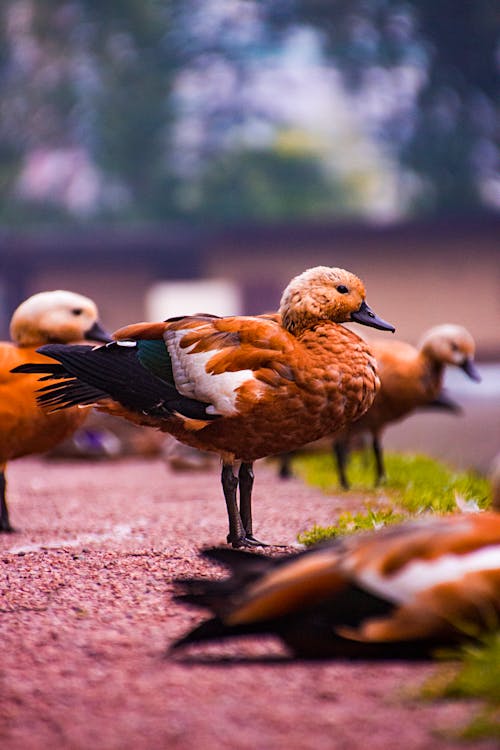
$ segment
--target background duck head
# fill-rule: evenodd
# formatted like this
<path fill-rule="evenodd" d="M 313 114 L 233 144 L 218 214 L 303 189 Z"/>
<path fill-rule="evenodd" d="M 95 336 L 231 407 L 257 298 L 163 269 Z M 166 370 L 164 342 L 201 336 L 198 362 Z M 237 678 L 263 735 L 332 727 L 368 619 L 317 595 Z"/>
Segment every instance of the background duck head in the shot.
<path fill-rule="evenodd" d="M 38 346 L 45 343 L 68 343 L 86 340 L 108 342 L 112 340 L 110 335 L 104 330 L 98 320 L 98 312 L 95 304 L 91 299 L 79 294 L 63 290 L 58 290 L 38 293 L 30 297 L 20 304 L 13 314 L 10 325 L 11 339 L 19 346 L 23 347 Z"/>
<path fill-rule="evenodd" d="M 460 367 L 472 380 L 479 382 L 481 378 L 474 363 L 475 343 L 473 337 L 463 326 L 452 324 L 443 324 L 429 329 L 423 336 L 420 342 L 420 351 L 439 365 L 454 365 Z"/>

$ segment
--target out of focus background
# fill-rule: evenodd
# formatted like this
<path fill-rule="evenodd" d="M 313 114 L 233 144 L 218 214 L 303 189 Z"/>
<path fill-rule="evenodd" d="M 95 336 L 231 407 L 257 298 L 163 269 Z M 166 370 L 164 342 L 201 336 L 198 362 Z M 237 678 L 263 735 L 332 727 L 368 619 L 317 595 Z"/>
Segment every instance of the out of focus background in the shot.
<path fill-rule="evenodd" d="M 482 384 L 470 383 L 461 372 L 451 373 L 448 386 L 465 408 L 463 417 L 422 414 L 387 432 L 388 447 L 424 449 L 462 464 L 485 468 L 500 446 L 500 242 L 499 108 L 500 14 L 497 0 L 117 0 L 2 0 L 0 14 L 0 331 L 7 339 L 10 314 L 21 300 L 39 290 L 66 288 L 89 295 L 98 302 L 103 322 L 110 330 L 131 322 L 193 312 L 254 313 L 275 310 L 283 287 L 294 274 L 316 264 L 346 266 L 365 280 L 370 306 L 397 326 L 397 336 L 413 343 L 432 325 L 448 322 L 464 324 L 475 337 Z"/>

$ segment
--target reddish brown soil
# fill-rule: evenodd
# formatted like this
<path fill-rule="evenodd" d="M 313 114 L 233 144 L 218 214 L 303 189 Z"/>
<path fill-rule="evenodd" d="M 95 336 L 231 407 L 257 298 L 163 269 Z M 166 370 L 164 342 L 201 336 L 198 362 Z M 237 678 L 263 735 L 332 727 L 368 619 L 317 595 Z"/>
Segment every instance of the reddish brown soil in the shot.
<path fill-rule="evenodd" d="M 172 602 L 172 577 L 217 572 L 197 557 L 199 546 L 223 543 L 226 530 L 225 510 L 216 468 L 199 473 L 172 473 L 161 460 L 129 459 L 107 463 L 57 462 L 27 459 L 11 464 L 8 475 L 12 521 L 19 533 L 0 537 L 0 645 L 0 746 L 5 750 L 189 750 L 256 750 L 348 750 L 354 748 L 377 750 L 447 750 L 464 746 L 447 733 L 468 720 L 475 707 L 454 702 L 426 704 L 416 698 L 420 684 L 436 669 L 436 665 L 396 663 L 300 662 L 289 659 L 280 645 L 271 639 L 207 646 L 177 659 L 164 658 L 168 644 L 201 618 L 199 613 Z M 297 532 L 315 523 L 330 523 L 342 506 L 342 498 L 328 498 L 294 480 L 280 484 L 271 465 L 258 465 L 254 509 L 256 535 L 275 542 L 292 542 Z M 493 750 L 494 741 L 472 745 Z"/>

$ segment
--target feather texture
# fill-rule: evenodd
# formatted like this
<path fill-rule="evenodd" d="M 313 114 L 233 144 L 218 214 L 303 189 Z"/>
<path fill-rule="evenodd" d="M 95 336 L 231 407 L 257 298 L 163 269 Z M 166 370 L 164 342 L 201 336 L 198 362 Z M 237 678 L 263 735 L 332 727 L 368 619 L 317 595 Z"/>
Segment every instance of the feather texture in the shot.
<path fill-rule="evenodd" d="M 44 347 L 42 352 L 60 363 L 46 373 L 55 379 L 40 393 L 40 402 L 58 408 L 78 402 L 97 403 L 97 408 L 145 425 L 153 425 L 193 447 L 219 453 L 226 468 L 242 461 L 248 473 L 243 482 L 248 497 L 241 500 L 244 511 L 235 507 L 234 482 L 226 471 L 223 485 L 230 518 L 230 540 L 235 545 L 252 538 L 250 499 L 253 476 L 249 467 L 255 459 L 297 448 L 334 430 L 341 430 L 364 413 L 371 404 L 379 384 L 375 361 L 366 342 L 339 323 L 352 320 L 393 331 L 393 327 L 380 319 L 366 306 L 364 285 L 356 276 L 342 269 L 316 267 L 294 278 L 285 290 L 278 315 L 224 317 L 197 315 L 174 318 L 161 323 L 136 323 L 114 333 L 118 343 L 95 349 Z M 66 380 L 61 375 L 60 364 L 66 371 Z M 132 340 L 136 345 L 120 346 Z"/>

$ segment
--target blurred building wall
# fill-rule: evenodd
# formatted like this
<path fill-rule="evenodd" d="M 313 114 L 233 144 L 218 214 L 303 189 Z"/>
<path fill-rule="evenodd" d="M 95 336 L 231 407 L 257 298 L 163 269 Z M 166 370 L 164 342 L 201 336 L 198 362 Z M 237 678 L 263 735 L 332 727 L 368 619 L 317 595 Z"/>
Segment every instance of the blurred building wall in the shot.
<path fill-rule="evenodd" d="M 0 321 L 3 337 L 7 337 L 7 323 L 16 305 L 29 294 L 46 289 L 67 288 L 92 296 L 99 305 L 103 322 L 111 329 L 146 318 L 148 293 L 159 282 L 200 279 L 227 279 L 240 291 L 243 312 L 250 314 L 276 309 L 283 289 L 292 276 L 311 266 L 321 264 L 345 267 L 359 275 L 366 283 L 368 303 L 382 316 L 397 327 L 397 336 L 415 343 L 429 326 L 444 322 L 465 324 L 477 341 L 479 358 L 500 360 L 500 217 L 491 216 L 484 219 L 383 226 L 324 224 L 251 225 L 207 230 L 167 226 L 153 229 L 67 232 L 48 235 L 3 234 L 0 238 Z M 363 328 L 361 333 L 369 335 L 369 329 Z"/>

